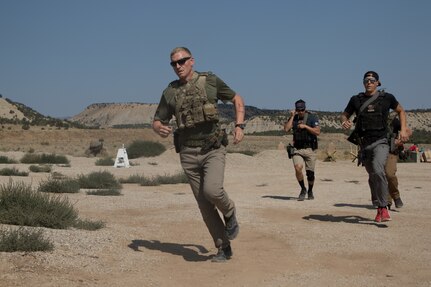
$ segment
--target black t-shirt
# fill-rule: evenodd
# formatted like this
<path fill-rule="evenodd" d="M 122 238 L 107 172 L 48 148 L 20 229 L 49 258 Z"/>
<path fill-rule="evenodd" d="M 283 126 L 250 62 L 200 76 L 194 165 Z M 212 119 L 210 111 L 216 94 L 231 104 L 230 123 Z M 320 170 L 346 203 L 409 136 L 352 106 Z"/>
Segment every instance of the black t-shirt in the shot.
<path fill-rule="evenodd" d="M 399 104 L 394 95 L 387 93 L 381 93 L 377 99 L 373 102 L 368 105 L 369 107 L 378 103 L 380 106 L 382 114 L 382 122 L 387 123 L 388 116 L 390 111 L 390 109 L 395 110 Z M 355 114 L 358 116 L 360 108 L 369 98 L 370 96 L 365 95 L 363 92 L 359 94 L 351 97 L 349 102 L 344 111 L 346 114 L 351 115 Z M 360 129 L 357 129 L 359 136 L 363 137 L 366 141 L 371 142 L 387 137 L 387 129 L 375 130 L 369 130 L 364 131 Z M 368 106 L 364 109 L 367 110 Z"/>

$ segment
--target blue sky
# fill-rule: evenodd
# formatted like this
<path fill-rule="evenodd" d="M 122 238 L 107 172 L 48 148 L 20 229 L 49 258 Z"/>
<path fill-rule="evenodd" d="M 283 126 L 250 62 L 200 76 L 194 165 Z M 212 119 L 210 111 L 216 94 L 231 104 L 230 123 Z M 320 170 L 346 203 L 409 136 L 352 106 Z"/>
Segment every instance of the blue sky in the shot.
<path fill-rule="evenodd" d="M 196 71 L 211 71 L 219 76 L 232 88 L 243 97 L 247 105 L 272 109 L 290 109 L 299 98 L 306 100 L 308 109 L 326 111 L 342 111 L 350 96 L 363 90 L 362 76 L 368 69 L 379 72 L 383 88 L 395 95 L 405 109 L 431 108 L 430 84 L 431 80 L 431 0 L 363 0 L 359 1 L 337 0 L 254 0 L 242 1 L 228 0 L 206 1 L 188 0 L 184 1 L 90 0 L 0 0 L 0 93 L 4 97 L 24 104 L 45 115 L 59 117 L 76 115 L 92 103 L 112 103 L 129 102 L 158 103 L 162 91 L 176 76 L 169 64 L 169 53 L 175 46 L 188 46 L 195 57 Z"/>

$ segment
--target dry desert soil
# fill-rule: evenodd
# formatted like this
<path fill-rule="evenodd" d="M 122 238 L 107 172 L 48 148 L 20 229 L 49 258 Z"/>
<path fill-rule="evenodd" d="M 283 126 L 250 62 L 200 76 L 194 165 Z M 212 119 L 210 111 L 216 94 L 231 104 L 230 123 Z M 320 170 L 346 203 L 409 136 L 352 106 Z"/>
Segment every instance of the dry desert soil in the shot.
<path fill-rule="evenodd" d="M 232 243 L 234 255 L 227 263 L 212 263 L 211 258 L 216 252 L 188 185 L 182 184 L 149 187 L 124 183 L 121 196 L 101 196 L 87 195 L 85 191 L 66 195 L 74 204 L 81 218 L 105 221 L 106 227 L 97 231 L 44 229 L 44 233 L 54 244 L 54 251 L 28 253 L 20 252 L 10 253 L 0 252 L 0 286 L 211 286 L 431 286 L 431 196 L 430 187 L 431 163 L 398 163 L 398 174 L 404 207 L 391 210 L 392 222 L 377 223 L 373 221 L 376 212 L 371 204 L 366 171 L 350 160 L 341 149 L 345 139 L 335 138 L 330 143 L 338 149 L 336 154 L 341 156 L 334 162 L 318 161 L 316 169 L 315 200 L 297 201 L 299 188 L 294 176 L 294 171 L 284 149 L 277 147 L 287 139 L 273 137 L 246 137 L 241 147 L 258 151 L 254 156 L 228 152 L 225 176 L 225 188 L 236 204 L 240 231 L 239 235 Z M 146 176 L 175 174 L 181 171 L 178 155 L 170 148 L 159 157 L 134 159 L 131 168 L 102 167 L 94 165 L 97 158 L 84 156 L 83 151 L 92 139 L 104 138 L 108 154 L 114 155 L 117 148 L 135 139 L 157 139 L 150 133 L 143 131 L 100 130 L 90 131 L 36 131 L 2 130 L 0 134 L 0 154 L 18 160 L 28 151 L 65 153 L 72 163 L 70 167 L 54 166 L 53 171 L 69 176 L 107 170 L 120 179 L 137 174 Z M 35 187 L 50 175 L 31 172 L 28 177 L 0 177 L 0 183 L 22 181 Z M 28 171 L 27 164 L 13 164 L 19 170 Z M 329 146 L 328 142 L 322 142 L 321 146 Z M 11 226 L 0 225 L 4 229 Z"/>

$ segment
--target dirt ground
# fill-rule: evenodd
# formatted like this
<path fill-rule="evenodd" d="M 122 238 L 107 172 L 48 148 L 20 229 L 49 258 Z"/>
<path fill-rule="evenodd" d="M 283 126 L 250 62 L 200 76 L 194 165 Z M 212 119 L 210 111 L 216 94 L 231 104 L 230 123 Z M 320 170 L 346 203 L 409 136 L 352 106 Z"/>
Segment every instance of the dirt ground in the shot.
<path fill-rule="evenodd" d="M 392 222 L 378 223 L 373 222 L 376 211 L 371 205 L 366 171 L 347 158 L 341 158 L 334 162 L 318 161 L 316 169 L 315 200 L 296 201 L 299 191 L 292 165 L 284 149 L 277 149 L 279 139 L 259 138 L 269 148 L 262 148 L 254 157 L 238 153 L 228 153 L 224 187 L 236 204 L 240 231 L 238 238 L 232 241 L 233 257 L 226 263 L 212 263 L 211 259 L 216 250 L 199 212 L 189 187 L 185 184 L 145 187 L 134 184 L 123 184 L 122 196 L 93 196 L 81 191 L 77 194 L 66 195 L 75 205 L 81 218 L 106 221 L 106 227 L 97 231 L 44 229 L 46 236 L 51 239 L 55 247 L 53 252 L 17 253 L 0 253 L 0 286 L 244 286 L 431 286 L 431 200 L 430 186 L 431 163 L 398 163 L 398 174 L 404 207 L 392 210 Z M 181 170 L 178 156 L 171 148 L 159 157 L 134 159 L 131 168 L 95 167 L 96 158 L 69 155 L 71 167 L 54 166 L 54 171 L 71 176 L 105 169 L 121 179 L 136 174 L 148 176 L 154 175 L 175 174 Z M 65 135 L 45 137 L 45 144 L 40 144 L 42 140 L 22 133 L 16 137 L 0 132 L 1 154 L 19 160 L 28 148 L 46 148 L 47 153 L 62 138 L 63 149 L 77 149 Z M 22 181 L 36 187 L 40 181 L 47 178 L 48 174 L 30 173 L 29 177 L 13 177 L 12 181 Z M 92 138 L 103 136 L 108 139 L 109 135 L 94 134 L 81 136 L 82 148 Z M 241 144 L 248 149 L 254 149 L 258 139 L 250 137 Z M 13 164 L 20 170 L 28 170 L 28 164 Z M 8 183 L 10 177 L 0 177 L 0 183 Z M 14 148 L 7 148 L 6 144 L 15 143 Z M 129 137 L 143 136 L 137 132 Z M 1 164 L 0 168 L 12 166 Z M 339 147 L 338 139 L 333 142 Z"/>

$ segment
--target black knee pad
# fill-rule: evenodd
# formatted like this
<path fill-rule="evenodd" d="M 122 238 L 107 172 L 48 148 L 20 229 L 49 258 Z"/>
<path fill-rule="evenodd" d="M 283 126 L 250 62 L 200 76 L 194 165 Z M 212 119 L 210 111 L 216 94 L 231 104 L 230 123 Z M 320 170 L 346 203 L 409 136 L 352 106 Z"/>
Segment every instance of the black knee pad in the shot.
<path fill-rule="evenodd" d="M 314 171 L 306 170 L 306 172 L 307 180 L 313 182 L 315 178 Z"/>

